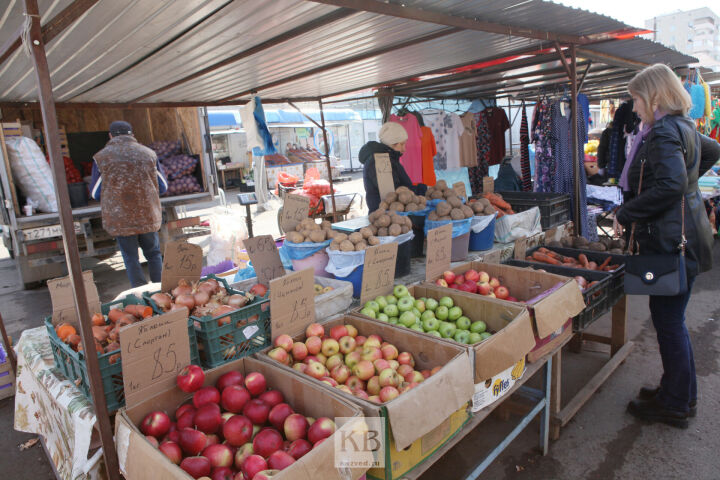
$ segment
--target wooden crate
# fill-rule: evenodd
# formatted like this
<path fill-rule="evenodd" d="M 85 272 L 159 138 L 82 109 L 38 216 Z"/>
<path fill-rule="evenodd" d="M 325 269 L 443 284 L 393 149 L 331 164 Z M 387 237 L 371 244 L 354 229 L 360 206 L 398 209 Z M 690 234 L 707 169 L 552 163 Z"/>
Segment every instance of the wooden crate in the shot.
<path fill-rule="evenodd" d="M 15 392 L 15 377 L 8 354 L 6 354 L 3 362 L 0 362 L 0 399 L 2 399 L 14 396 Z M 4 349 L 3 353 L 7 352 L 0 341 L 0 349 Z"/>

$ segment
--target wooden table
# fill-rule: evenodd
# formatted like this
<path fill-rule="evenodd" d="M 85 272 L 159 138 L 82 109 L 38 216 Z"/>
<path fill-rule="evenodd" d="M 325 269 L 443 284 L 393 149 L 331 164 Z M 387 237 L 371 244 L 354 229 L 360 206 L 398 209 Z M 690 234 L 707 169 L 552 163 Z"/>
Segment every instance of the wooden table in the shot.
<path fill-rule="evenodd" d="M 244 163 L 231 163 L 223 164 L 222 168 L 218 167 L 218 169 L 221 173 L 221 179 L 224 190 L 227 190 L 226 183 L 225 172 L 228 171 L 240 170 L 244 167 Z"/>

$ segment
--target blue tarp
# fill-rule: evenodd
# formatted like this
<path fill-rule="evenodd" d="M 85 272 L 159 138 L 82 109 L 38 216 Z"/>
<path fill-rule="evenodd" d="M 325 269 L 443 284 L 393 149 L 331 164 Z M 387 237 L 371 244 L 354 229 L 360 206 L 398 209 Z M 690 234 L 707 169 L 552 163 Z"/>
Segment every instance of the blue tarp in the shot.
<path fill-rule="evenodd" d="M 281 124 L 296 123 L 300 124 L 308 122 L 307 118 L 297 111 L 291 110 L 265 110 L 265 118 L 268 125 L 275 123 Z M 239 114 L 235 115 L 232 111 L 208 111 L 208 119 L 210 127 L 239 127 L 242 125 Z M 361 121 L 364 117 L 357 112 L 347 109 L 340 109 L 336 110 L 324 110 L 325 122 L 350 121 Z M 320 115 L 319 111 L 309 111 L 305 113 L 315 121 L 320 122 Z"/>

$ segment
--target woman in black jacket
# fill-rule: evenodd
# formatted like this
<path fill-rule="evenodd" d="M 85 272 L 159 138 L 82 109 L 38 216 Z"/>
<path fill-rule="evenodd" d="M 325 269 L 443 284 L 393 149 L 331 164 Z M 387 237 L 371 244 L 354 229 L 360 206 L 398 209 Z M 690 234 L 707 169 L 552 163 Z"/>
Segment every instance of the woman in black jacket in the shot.
<path fill-rule="evenodd" d="M 369 213 L 377 210 L 381 201 L 376 172 L 374 154 L 385 153 L 389 154 L 394 184 L 396 189 L 401 186 L 407 187 L 418 195 L 424 195 L 428 187 L 422 183 L 414 186 L 405 169 L 400 162 L 400 158 L 404 152 L 408 136 L 403 126 L 393 122 L 384 123 L 379 132 L 379 138 L 382 143 L 371 141 L 365 144 L 359 152 L 359 160 L 363 165 L 363 179 Z"/>
<path fill-rule="evenodd" d="M 649 301 L 651 316 L 656 331 L 664 371 L 658 387 L 641 389 L 638 399 L 630 402 L 627 409 L 632 415 L 645 420 L 664 423 L 687 429 L 689 417 L 696 413 L 697 390 L 694 361 L 691 343 L 685 323 L 685 310 L 690 297 L 693 283 L 697 275 L 712 268 L 712 232 L 698 186 L 699 169 L 701 161 L 701 143 L 693 121 L 686 116 L 692 101 L 674 73 L 665 65 L 657 64 L 647 68 L 635 76 L 629 84 L 628 89 L 634 100 L 634 108 L 645 126 L 628 159 L 631 163 L 620 183 L 627 182 L 631 196 L 617 212 L 617 221 L 628 230 L 634 222 L 638 254 L 676 254 L 684 241 L 688 285 L 687 292 L 674 296 L 650 296 Z M 637 195 L 642 167 L 642 192 Z M 683 218 L 685 226 L 684 239 L 682 233 Z M 684 198 L 684 212 L 680 202 Z"/>

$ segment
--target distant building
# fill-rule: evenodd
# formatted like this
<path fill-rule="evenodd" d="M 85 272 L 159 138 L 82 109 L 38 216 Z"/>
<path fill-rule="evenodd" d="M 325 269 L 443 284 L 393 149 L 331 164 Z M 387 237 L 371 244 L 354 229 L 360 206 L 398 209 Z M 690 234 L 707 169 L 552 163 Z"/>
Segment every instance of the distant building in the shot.
<path fill-rule="evenodd" d="M 678 51 L 694 56 L 699 59 L 699 64 L 716 70 L 720 70 L 720 17 L 707 7 L 686 11 L 679 11 L 654 17 L 645 21 L 645 27 L 655 32 L 646 37 L 663 44 Z"/>

